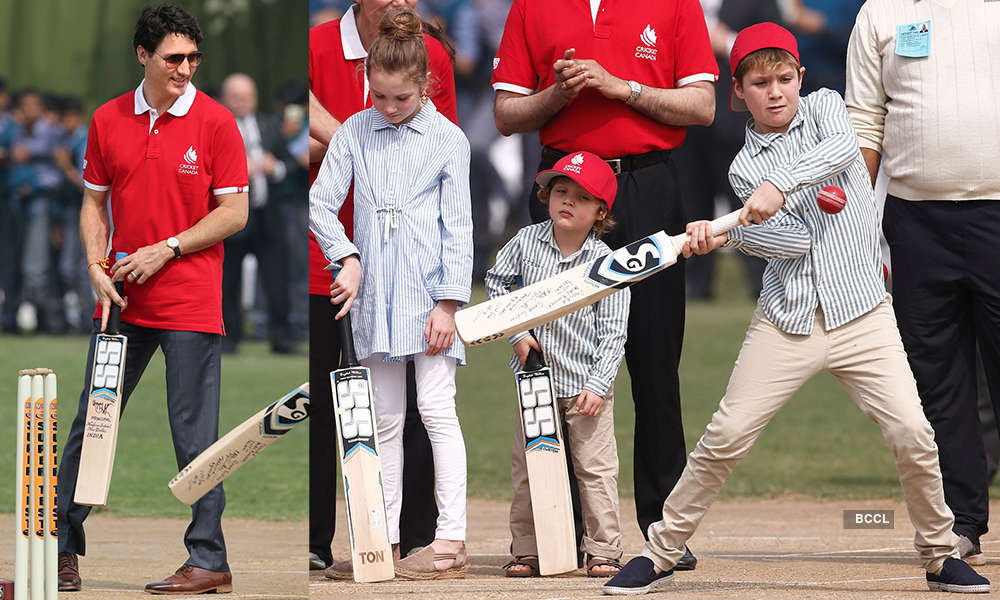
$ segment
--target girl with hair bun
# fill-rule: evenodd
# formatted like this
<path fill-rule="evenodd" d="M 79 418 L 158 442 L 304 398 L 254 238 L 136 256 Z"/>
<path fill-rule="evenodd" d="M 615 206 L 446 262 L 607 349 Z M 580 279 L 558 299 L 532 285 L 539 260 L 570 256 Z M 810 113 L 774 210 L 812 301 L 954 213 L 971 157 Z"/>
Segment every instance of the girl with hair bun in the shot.
<path fill-rule="evenodd" d="M 412 359 L 416 371 L 417 405 L 432 446 L 439 513 L 434 541 L 416 554 L 396 562 L 396 575 L 414 580 L 464 576 L 466 569 L 466 456 L 464 442 L 455 407 L 455 369 L 465 362 L 465 348 L 455 334 L 454 312 L 471 297 L 472 229 L 469 184 L 469 142 L 458 127 L 439 113 L 426 94 L 429 82 L 428 59 L 420 18 L 411 7 L 390 8 L 380 23 L 379 33 L 367 51 L 366 68 L 373 107 L 350 116 L 334 134 L 310 194 L 310 226 L 327 260 L 342 265 L 331 289 L 331 302 L 344 305 L 337 318 L 352 310 L 356 351 L 372 374 L 390 543 L 398 545 L 403 455 L 402 435 L 405 412 L 405 364 Z M 354 181 L 354 243 L 349 240 L 337 215 Z"/>

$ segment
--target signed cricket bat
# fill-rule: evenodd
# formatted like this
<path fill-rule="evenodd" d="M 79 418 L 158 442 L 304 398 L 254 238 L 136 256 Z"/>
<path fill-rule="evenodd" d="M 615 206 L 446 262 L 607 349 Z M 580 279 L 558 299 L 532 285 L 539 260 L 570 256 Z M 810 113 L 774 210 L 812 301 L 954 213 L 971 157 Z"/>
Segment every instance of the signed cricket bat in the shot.
<path fill-rule="evenodd" d="M 168 487 L 178 500 L 191 505 L 270 445 L 308 417 L 310 408 L 309 383 L 305 383 L 252 416 L 207 448 L 170 480 Z"/>
<path fill-rule="evenodd" d="M 688 238 L 686 234 L 669 236 L 662 230 L 606 255 L 562 273 L 459 311 L 455 315 L 456 330 L 465 345 L 477 345 L 526 331 L 591 304 L 674 264 Z M 712 231 L 716 235 L 726 232 L 738 225 L 739 210 L 712 221 Z"/>
<path fill-rule="evenodd" d="M 373 582 L 393 579 L 395 575 L 392 552 L 388 537 L 380 455 L 374 411 L 370 371 L 359 363 L 355 352 L 349 312 L 337 322 L 341 339 L 341 366 L 330 374 L 333 394 L 334 410 L 350 537 L 354 581 Z"/>
<path fill-rule="evenodd" d="M 540 352 L 531 348 L 523 369 L 514 374 L 518 400 L 518 408 L 524 435 L 524 446 L 540 574 L 544 576 L 569 572 L 577 568 L 576 540 L 566 454 L 558 411 L 552 386 L 550 369 L 546 366 Z"/>
<path fill-rule="evenodd" d="M 114 461 L 120 414 L 126 356 L 127 338 L 119 333 L 121 308 L 112 302 L 105 332 L 97 335 L 90 387 L 77 482 L 74 499 L 77 504 L 95 506 L 106 506 Z M 123 292 L 123 282 L 116 282 L 115 286 L 120 296 Z M 120 252 L 116 261 L 125 255 Z"/>

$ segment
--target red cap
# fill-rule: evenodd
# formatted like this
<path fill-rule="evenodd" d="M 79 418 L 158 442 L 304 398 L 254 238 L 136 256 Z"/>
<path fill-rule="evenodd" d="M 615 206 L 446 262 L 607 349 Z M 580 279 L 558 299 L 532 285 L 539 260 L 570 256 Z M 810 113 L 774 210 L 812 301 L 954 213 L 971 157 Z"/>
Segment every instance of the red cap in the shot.
<path fill-rule="evenodd" d="M 730 63 L 731 73 L 734 78 L 741 61 L 750 54 L 759 50 L 767 48 L 775 48 L 787 51 L 798 61 L 800 61 L 797 41 L 793 34 L 781 26 L 771 22 L 764 22 L 745 28 L 739 32 L 730 53 Z M 736 96 L 733 89 L 735 85 L 731 84 L 729 105 L 732 111 L 741 112 L 748 110 L 744 101 Z"/>
<path fill-rule="evenodd" d="M 591 152 L 581 151 L 566 155 L 557 162 L 552 169 L 542 171 L 536 175 L 535 181 L 540 186 L 546 186 L 554 177 L 563 176 L 571 178 L 597 199 L 605 201 L 609 210 L 613 206 L 617 190 L 617 183 L 615 175 L 607 162 Z"/>

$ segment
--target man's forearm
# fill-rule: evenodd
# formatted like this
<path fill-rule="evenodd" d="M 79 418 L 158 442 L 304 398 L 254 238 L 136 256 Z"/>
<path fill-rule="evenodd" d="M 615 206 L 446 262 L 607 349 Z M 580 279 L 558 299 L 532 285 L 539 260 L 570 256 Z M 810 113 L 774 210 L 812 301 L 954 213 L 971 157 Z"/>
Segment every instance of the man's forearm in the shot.
<path fill-rule="evenodd" d="M 880 165 L 881 155 L 880 153 L 872 149 L 866 148 L 861 148 L 861 152 L 870 175 L 872 186 L 874 187 Z"/>
<path fill-rule="evenodd" d="M 333 134 L 341 127 L 341 122 L 330 114 L 311 91 L 309 93 L 309 121 L 310 137 L 315 139 L 325 147 L 329 144 Z"/>
<path fill-rule="evenodd" d="M 567 104 L 556 97 L 554 84 L 539 92 L 529 95 L 524 95 L 504 90 L 496 91 L 495 108 L 495 123 L 500 133 L 506 136 L 516 133 L 526 133 L 536 131 L 542 127 Z"/>
<path fill-rule="evenodd" d="M 656 88 L 643 85 L 643 90 L 632 107 L 640 113 L 663 124 L 678 126 L 698 125 L 707 126 L 713 122 L 716 110 L 714 85 L 706 81 L 700 81 L 675 89 Z"/>
<path fill-rule="evenodd" d="M 325 145 L 311 136 L 309 139 L 309 153 L 308 158 L 309 164 L 320 163 L 324 160 L 328 145 Z"/>
<path fill-rule="evenodd" d="M 106 256 L 110 231 L 110 223 L 106 208 L 107 192 L 97 192 L 88 188 L 85 191 L 80 213 L 80 234 L 86 260 L 88 265 L 100 260 Z"/>
<path fill-rule="evenodd" d="M 188 229 L 176 234 L 182 253 L 187 254 L 212 246 L 244 228 L 248 214 L 248 194 L 245 192 L 237 194 L 225 194 L 217 197 L 219 205 Z"/>

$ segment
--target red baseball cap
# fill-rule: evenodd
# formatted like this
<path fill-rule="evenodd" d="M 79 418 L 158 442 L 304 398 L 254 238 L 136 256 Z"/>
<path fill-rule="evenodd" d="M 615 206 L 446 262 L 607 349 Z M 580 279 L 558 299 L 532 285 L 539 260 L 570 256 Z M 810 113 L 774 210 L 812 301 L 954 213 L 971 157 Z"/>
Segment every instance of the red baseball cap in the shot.
<path fill-rule="evenodd" d="M 613 206 L 617 190 L 617 183 L 616 178 L 610 166 L 607 162 L 591 152 L 581 151 L 568 154 L 555 163 L 552 169 L 542 171 L 537 174 L 535 180 L 539 186 L 546 186 L 554 178 L 558 176 L 565 176 L 570 178 L 580 185 L 589 193 L 598 199 L 605 201 L 609 210 Z"/>
<path fill-rule="evenodd" d="M 775 48 L 787 51 L 798 61 L 800 61 L 797 41 L 793 34 L 783 27 L 772 22 L 764 22 L 745 28 L 739 32 L 730 53 L 730 63 L 731 73 L 734 78 L 740 62 L 747 56 L 756 51 L 767 48 Z M 729 106 L 732 111 L 743 112 L 748 110 L 744 101 L 735 95 L 734 90 L 735 85 L 731 83 Z"/>

